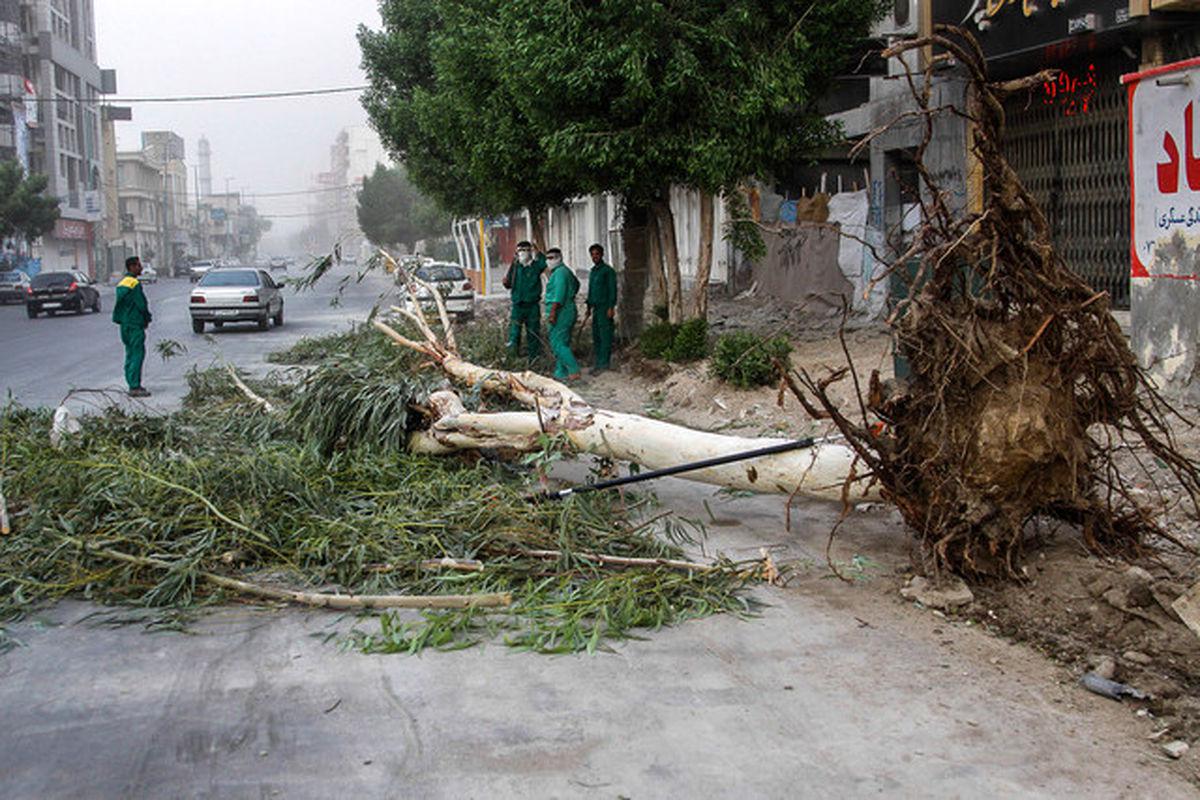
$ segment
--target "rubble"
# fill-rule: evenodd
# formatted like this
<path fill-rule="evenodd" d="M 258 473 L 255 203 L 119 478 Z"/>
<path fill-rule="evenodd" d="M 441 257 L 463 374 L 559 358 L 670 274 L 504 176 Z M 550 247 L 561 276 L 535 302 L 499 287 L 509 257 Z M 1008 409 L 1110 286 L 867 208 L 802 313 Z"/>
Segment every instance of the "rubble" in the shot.
<path fill-rule="evenodd" d="M 965 607 L 974 601 L 974 594 L 959 578 L 946 578 L 936 583 L 922 576 L 914 576 L 900 592 L 905 599 L 913 600 L 928 608 L 946 611 Z"/>

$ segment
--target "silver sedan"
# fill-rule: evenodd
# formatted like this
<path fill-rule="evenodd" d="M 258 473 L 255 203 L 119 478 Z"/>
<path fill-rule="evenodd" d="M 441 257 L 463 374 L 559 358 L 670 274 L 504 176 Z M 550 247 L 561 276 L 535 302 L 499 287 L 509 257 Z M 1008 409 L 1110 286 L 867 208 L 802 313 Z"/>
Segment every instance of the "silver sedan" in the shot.
<path fill-rule="evenodd" d="M 207 323 L 219 328 L 230 322 L 255 322 L 260 330 L 267 330 L 272 320 L 276 327 L 282 326 L 284 319 L 284 303 L 280 287 L 266 270 L 250 268 L 223 268 L 210 271 L 201 278 L 197 287 L 192 290 L 189 305 L 193 331 L 202 334 Z"/>

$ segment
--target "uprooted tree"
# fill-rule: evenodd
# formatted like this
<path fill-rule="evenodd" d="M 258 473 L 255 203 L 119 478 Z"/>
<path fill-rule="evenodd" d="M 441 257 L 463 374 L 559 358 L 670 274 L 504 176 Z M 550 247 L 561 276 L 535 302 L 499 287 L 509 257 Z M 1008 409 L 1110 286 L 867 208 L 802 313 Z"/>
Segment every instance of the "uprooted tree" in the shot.
<path fill-rule="evenodd" d="M 901 120 L 923 125 L 924 137 L 915 159 L 921 185 L 922 221 L 910 247 L 896 259 L 888 272 L 900 273 L 913 258 L 920 262 L 907 299 L 890 319 L 898 353 L 909 361 L 911 378 L 885 383 L 876 375 L 854 411 L 839 409 L 826 392 L 828 383 L 800 370 L 793 389 L 816 398 L 811 411 L 831 418 L 925 547 L 930 566 L 964 574 L 1018 576 L 1031 521 L 1041 518 L 1077 525 L 1093 553 L 1134 553 L 1154 537 L 1172 538 L 1137 499 L 1133 476 L 1120 470 L 1116 456 L 1123 447 L 1159 460 L 1196 504 L 1200 472 L 1176 447 L 1168 424 L 1174 412 L 1149 383 L 1111 312 L 1109 296 L 1096 291 L 1068 267 L 1053 246 L 1049 222 L 1003 155 L 1004 97 L 1046 80 L 1046 73 L 1006 84 L 989 83 L 978 43 L 957 29 L 939 27 L 933 36 L 896 45 L 885 56 L 933 48 L 921 74 L 909 74 L 918 109 Z M 980 212 L 955 215 L 947 205 L 948 187 L 942 186 L 923 162 L 937 114 L 964 113 L 972 131 L 973 152 L 982 173 L 984 193 Z M 971 85 L 967 109 L 949 111 L 931 103 L 933 73 L 953 58 Z M 888 426 L 881 435 L 871 416 Z"/>
<path fill-rule="evenodd" d="M 924 125 L 924 142 L 916 151 L 923 215 L 911 247 L 893 262 L 889 274 L 919 259 L 908 297 L 890 319 L 898 353 L 911 364 L 910 379 L 884 382 L 876 373 L 853 411 L 840 408 L 830 397 L 829 385 L 853 372 L 853 365 L 821 377 L 803 368 L 788 372 L 786 384 L 814 417 L 830 419 L 846 438 L 846 446 L 831 445 L 693 476 L 726 486 L 850 499 L 876 490 L 896 505 L 923 546 L 924 568 L 967 575 L 1018 577 L 1033 520 L 1051 519 L 1077 526 L 1091 551 L 1108 554 L 1137 552 L 1155 536 L 1172 539 L 1137 500 L 1132 477 L 1119 469 L 1116 454 L 1133 442 L 1164 464 L 1197 506 L 1200 472 L 1175 446 L 1169 423 L 1174 411 L 1153 389 L 1111 314 L 1109 296 L 1090 287 L 1066 265 L 1053 246 L 1047 220 L 1002 154 L 1004 97 L 1047 78 L 1043 75 L 1004 84 L 988 83 L 979 46 L 956 31 L 941 28 L 935 36 L 894 46 L 886 56 L 933 46 L 942 54 L 929 58 L 923 75 L 910 75 L 919 110 L 901 117 Z M 533 410 L 519 413 L 468 413 L 453 392 L 437 393 L 430 403 L 429 426 L 411 435 L 410 446 L 427 453 L 479 448 L 534 449 L 539 434 L 562 434 L 579 450 L 657 467 L 771 443 L 702 433 L 637 416 L 595 409 L 566 387 L 532 373 L 499 372 L 461 360 L 445 314 L 442 342 L 416 310 L 396 309 L 419 328 L 420 342 L 381 322 L 374 323 L 396 342 L 426 355 L 457 383 L 505 394 Z M 946 203 L 949 193 L 923 164 L 936 115 L 962 113 L 973 128 L 972 143 L 984 183 L 983 208 L 976 213 L 955 214 Z M 933 71 L 951 57 L 963 65 L 972 88 L 966 110 L 935 107 L 931 103 Z"/>

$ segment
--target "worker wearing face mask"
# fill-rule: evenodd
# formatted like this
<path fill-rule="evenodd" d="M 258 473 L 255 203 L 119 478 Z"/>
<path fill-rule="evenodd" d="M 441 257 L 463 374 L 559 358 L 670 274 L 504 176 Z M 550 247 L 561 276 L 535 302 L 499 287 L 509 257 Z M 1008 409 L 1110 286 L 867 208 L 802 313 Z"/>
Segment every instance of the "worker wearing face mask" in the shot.
<path fill-rule="evenodd" d="M 577 318 L 577 309 L 575 299 L 580 287 L 580 282 L 571 269 L 563 262 L 561 250 L 552 247 L 547 253 L 546 263 L 550 270 L 544 301 L 549 325 L 549 341 L 556 360 L 554 376 L 559 379 L 574 380 L 580 378 L 580 368 L 571 350 L 571 337 L 573 326 Z"/>
<path fill-rule="evenodd" d="M 540 355 L 540 331 L 539 304 L 542 294 L 541 276 L 547 265 L 546 257 L 538 252 L 535 258 L 533 245 L 528 241 L 520 241 L 517 246 L 516 255 L 503 281 L 504 287 L 510 290 L 511 304 L 509 337 L 507 345 L 510 350 L 519 351 L 522 328 L 525 332 L 528 358 L 532 361 Z"/>

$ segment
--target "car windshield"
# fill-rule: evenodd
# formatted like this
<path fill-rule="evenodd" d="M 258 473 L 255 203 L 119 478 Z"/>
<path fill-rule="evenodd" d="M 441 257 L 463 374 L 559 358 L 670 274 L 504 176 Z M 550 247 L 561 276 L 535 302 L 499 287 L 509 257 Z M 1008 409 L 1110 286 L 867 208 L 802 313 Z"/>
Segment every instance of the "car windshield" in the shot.
<path fill-rule="evenodd" d="M 31 282 L 32 287 L 36 289 L 68 285 L 75 281 L 75 276 L 70 273 L 60 272 L 54 272 L 52 273 L 43 273 L 34 277 Z"/>
<path fill-rule="evenodd" d="M 253 270 L 220 270 L 210 272 L 202 278 L 199 285 L 203 287 L 222 287 L 259 286 L 259 275 Z"/>
<path fill-rule="evenodd" d="M 0 272 L 0 282 L 20 282 L 22 278 L 23 273 L 13 271 L 15 272 Z"/>
<path fill-rule="evenodd" d="M 421 268 L 417 270 L 416 275 L 419 279 L 430 282 L 451 281 L 457 281 L 464 280 L 464 272 L 460 267 L 454 266 L 449 266 L 435 265 Z"/>

